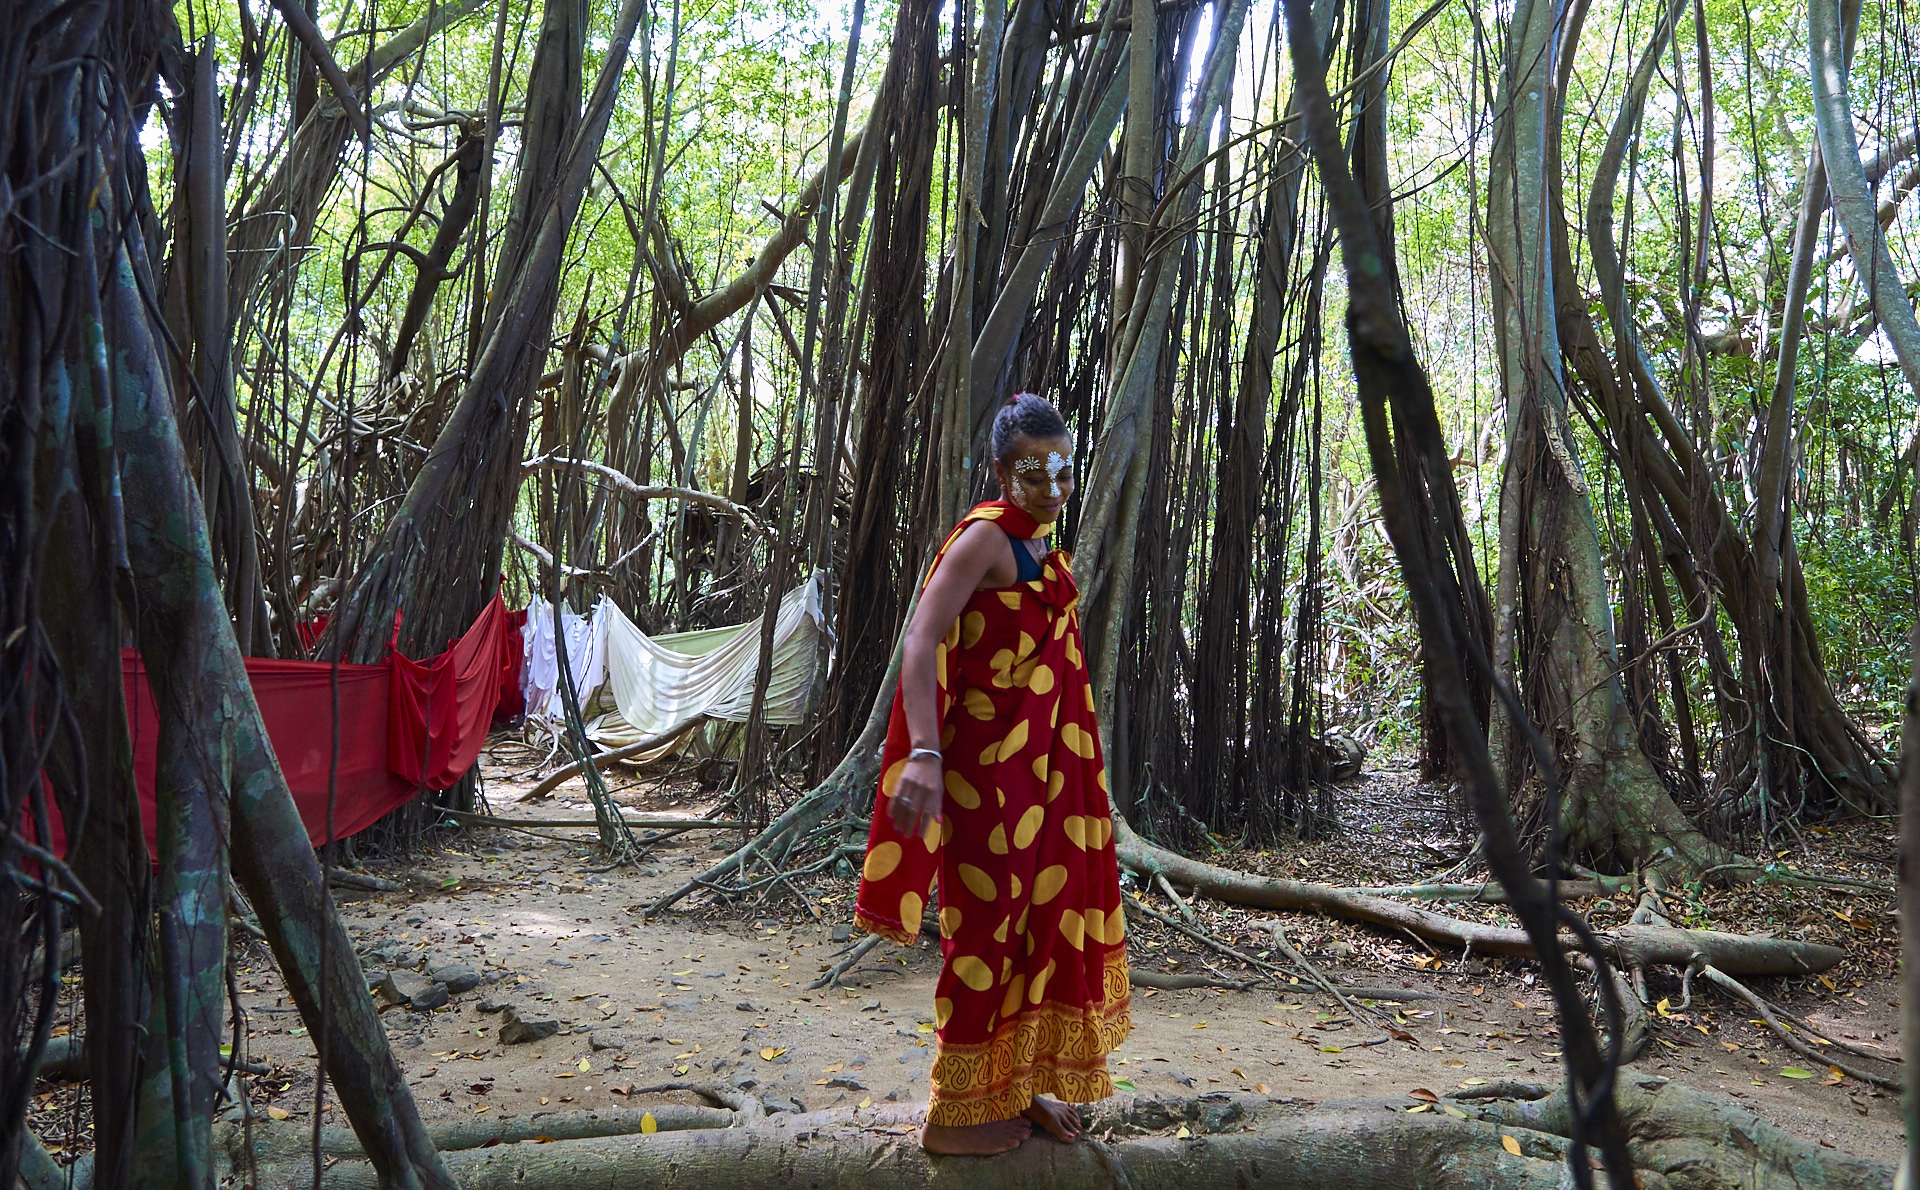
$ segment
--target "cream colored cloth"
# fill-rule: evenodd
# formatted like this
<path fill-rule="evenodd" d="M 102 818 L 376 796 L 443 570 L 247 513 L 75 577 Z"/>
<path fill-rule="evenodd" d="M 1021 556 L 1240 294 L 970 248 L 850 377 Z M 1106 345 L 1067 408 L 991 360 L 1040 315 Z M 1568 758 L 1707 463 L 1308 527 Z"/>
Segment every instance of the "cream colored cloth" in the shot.
<path fill-rule="evenodd" d="M 595 614 L 604 631 L 608 689 L 617 708 L 589 724 L 588 736 L 603 747 L 614 748 L 667 734 L 701 716 L 712 720 L 743 722 L 749 717 L 760 650 L 761 620 L 716 629 L 648 637 L 610 601 L 604 599 Z M 800 723 L 815 680 L 821 632 L 825 631 L 822 606 L 825 572 L 816 569 L 807 581 L 781 598 L 775 619 L 772 673 L 765 704 L 765 721 L 771 724 Z M 678 749 L 695 733 L 683 732 L 640 762 Z"/>

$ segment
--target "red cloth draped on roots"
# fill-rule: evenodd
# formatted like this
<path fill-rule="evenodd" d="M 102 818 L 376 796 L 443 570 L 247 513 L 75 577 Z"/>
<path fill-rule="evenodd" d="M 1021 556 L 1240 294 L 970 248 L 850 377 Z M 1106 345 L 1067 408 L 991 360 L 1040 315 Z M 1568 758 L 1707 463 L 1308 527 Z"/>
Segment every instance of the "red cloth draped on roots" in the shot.
<path fill-rule="evenodd" d="M 933 1125 L 970 1125 L 1016 1117 L 1043 1091 L 1069 1102 L 1091 1102 L 1113 1094 L 1105 1058 L 1131 1031 L 1125 931 L 1104 772 L 1068 556 L 1053 550 L 1039 580 L 975 592 L 937 650 L 945 794 L 942 818 L 919 839 L 900 835 L 886 806 L 911 750 L 903 703 L 896 692 L 856 913 L 858 927 L 913 946 L 937 875 L 943 968 L 935 990 L 936 1053 L 928 1120 Z M 1039 525 L 1026 511 L 997 500 L 976 506 L 947 537 L 928 577 L 969 523 L 990 519 L 1014 538 L 1036 537 Z"/>

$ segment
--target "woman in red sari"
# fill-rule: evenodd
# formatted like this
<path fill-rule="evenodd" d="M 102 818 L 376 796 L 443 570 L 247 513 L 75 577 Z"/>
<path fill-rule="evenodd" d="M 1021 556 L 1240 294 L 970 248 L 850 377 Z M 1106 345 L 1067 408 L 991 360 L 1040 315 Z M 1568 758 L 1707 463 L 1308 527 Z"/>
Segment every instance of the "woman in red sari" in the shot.
<path fill-rule="evenodd" d="M 936 1055 L 923 1146 L 939 1154 L 990 1154 L 1019 1146 L 1036 1123 L 1063 1142 L 1080 1135 L 1077 1104 L 1112 1094 L 1105 1058 L 1130 1031 L 1125 932 L 1104 773 L 1068 555 L 1046 549 L 1045 537 L 1073 490 L 1072 446 L 1057 410 L 1041 397 L 1020 393 L 998 412 L 990 441 L 1003 499 L 976 505 L 949 535 L 929 572 L 907 632 L 856 914 L 857 926 L 913 946 L 937 879 L 943 968 L 935 990 Z"/>

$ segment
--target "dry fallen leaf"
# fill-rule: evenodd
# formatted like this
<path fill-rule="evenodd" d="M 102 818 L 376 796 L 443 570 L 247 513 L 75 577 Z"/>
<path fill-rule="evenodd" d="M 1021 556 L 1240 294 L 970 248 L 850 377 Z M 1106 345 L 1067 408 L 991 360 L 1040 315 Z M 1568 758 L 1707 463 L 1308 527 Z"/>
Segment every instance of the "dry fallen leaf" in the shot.
<path fill-rule="evenodd" d="M 592 1070 L 592 1065 L 589 1059 L 583 1057 L 579 1062 L 577 1068 L 581 1072 L 586 1072 Z"/>
<path fill-rule="evenodd" d="M 787 1052 L 786 1048 L 779 1048 L 767 1047 L 759 1050 L 760 1056 L 763 1060 L 771 1061 Z"/>
<path fill-rule="evenodd" d="M 1182 1124 L 1174 1136 L 1182 1139 L 1191 1138 L 1192 1134 L 1186 1125 Z"/>
<path fill-rule="evenodd" d="M 649 1112 L 643 1114 L 641 1125 L 641 1132 L 644 1134 L 653 1134 L 658 1132 L 658 1124 L 656 1118 Z"/>
<path fill-rule="evenodd" d="M 268 1115 L 273 1119 L 279 1121 L 284 1121 L 290 1118 L 291 1113 L 287 1110 L 278 1106 L 269 1106 L 267 1109 Z"/>
<path fill-rule="evenodd" d="M 1522 1156 L 1521 1147 L 1517 1139 L 1510 1135 L 1503 1134 L 1501 1139 L 1502 1147 L 1509 1153 L 1516 1156 Z"/>
<path fill-rule="evenodd" d="M 1409 1097 L 1428 1103 L 1438 1102 L 1438 1096 L 1431 1090 L 1424 1088 L 1415 1088 L 1407 1093 Z"/>
<path fill-rule="evenodd" d="M 1270 1085 L 1263 1083 L 1255 1083 L 1255 1089 L 1258 1094 L 1269 1094 L 1271 1090 Z"/>

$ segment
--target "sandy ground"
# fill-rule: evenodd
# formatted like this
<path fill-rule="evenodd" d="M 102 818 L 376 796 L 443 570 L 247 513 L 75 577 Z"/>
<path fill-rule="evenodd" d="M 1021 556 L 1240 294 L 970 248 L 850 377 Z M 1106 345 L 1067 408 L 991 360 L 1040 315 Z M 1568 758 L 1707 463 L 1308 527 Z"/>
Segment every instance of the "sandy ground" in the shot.
<path fill-rule="evenodd" d="M 702 1080 L 749 1088 L 776 1109 L 924 1100 L 933 1051 L 931 1000 L 940 957 L 930 942 L 909 951 L 882 943 L 835 989 L 807 987 L 848 945 L 855 880 L 843 876 L 802 882 L 813 911 L 794 900 L 726 909 L 691 900 L 650 922 L 638 910 L 700 871 L 738 840 L 732 832 L 682 835 L 655 851 L 647 868 L 601 871 L 584 832 L 481 830 L 459 835 L 410 863 L 368 869 L 408 884 L 406 893 L 339 895 L 356 946 L 471 965 L 486 981 L 434 1012 L 383 1003 L 383 1019 L 414 1094 L 430 1121 L 700 1101 L 686 1092 L 642 1092 L 658 1082 Z M 1384 1039 L 1307 984 L 1224 991 L 1135 991 L 1133 1034 L 1113 1058 L 1114 1077 L 1146 1093 L 1252 1091 L 1311 1100 L 1448 1090 L 1476 1079 L 1559 1080 L 1557 1027 L 1530 964 L 1481 963 L 1452 952 L 1433 957 L 1407 939 L 1303 914 L 1285 919 L 1290 938 L 1334 981 L 1405 991 L 1386 1006 L 1412 1041 Z M 1732 1096 L 1788 1130 L 1846 1152 L 1890 1161 L 1899 1147 L 1897 1100 L 1796 1058 L 1715 992 L 1655 1020 L 1656 1042 L 1635 1069 Z M 255 947 L 236 971 L 250 1027 L 246 1053 L 273 1073 L 251 1079 L 253 1109 L 281 1118 L 312 1119 L 314 1051 L 265 951 Z M 1891 963 L 1843 968 L 1833 990 L 1812 982 L 1756 981 L 1845 1040 L 1898 1052 Z M 1220 959 L 1150 926 L 1130 936 L 1135 965 L 1192 972 Z M 513 804 L 511 785 L 489 782 L 496 812 L 514 819 L 590 818 L 590 808 L 568 787 L 540 807 Z M 561 1022 L 561 1032 L 540 1042 L 501 1044 L 499 1003 Z M 1215 906 L 1214 928 L 1248 949 L 1261 945 L 1271 915 Z M 1308 847 L 1247 862 L 1309 875 L 1335 860 Z M 694 813 L 701 804 L 631 786 L 621 799 L 653 812 Z M 36 1124 L 43 1137 L 74 1154 L 85 1137 L 56 1135 L 70 1112 L 44 1111 Z M 1403 819 L 1434 813 L 1429 799 L 1413 796 Z M 1678 985 L 1655 983 L 1654 992 L 1678 1003 Z M 1354 837 L 1374 853 L 1390 851 L 1360 830 Z M 1415 839 L 1407 865 L 1435 845 Z M 1377 813 L 1394 814 L 1390 799 L 1370 799 Z"/>

